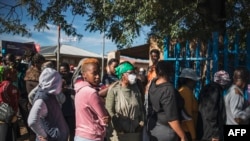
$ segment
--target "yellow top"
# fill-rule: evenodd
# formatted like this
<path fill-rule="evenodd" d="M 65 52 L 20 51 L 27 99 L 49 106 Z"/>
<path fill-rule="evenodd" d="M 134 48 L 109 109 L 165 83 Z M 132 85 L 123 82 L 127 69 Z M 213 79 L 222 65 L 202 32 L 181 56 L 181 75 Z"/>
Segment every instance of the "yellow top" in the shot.
<path fill-rule="evenodd" d="M 189 132 L 191 134 L 192 140 L 195 140 L 196 138 L 196 127 L 198 111 L 198 104 L 197 100 L 196 100 L 192 90 L 186 86 L 182 86 L 179 90 L 180 93 L 183 98 L 184 98 L 185 104 L 184 106 L 186 111 L 192 118 L 192 120 L 182 121 L 182 127 L 185 132 Z"/>

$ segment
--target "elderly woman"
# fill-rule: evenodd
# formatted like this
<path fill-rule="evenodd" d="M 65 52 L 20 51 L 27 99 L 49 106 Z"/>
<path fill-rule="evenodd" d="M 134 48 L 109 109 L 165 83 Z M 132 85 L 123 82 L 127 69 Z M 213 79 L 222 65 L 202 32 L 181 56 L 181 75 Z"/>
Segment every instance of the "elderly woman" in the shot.
<path fill-rule="evenodd" d="M 144 116 L 142 98 L 141 94 L 136 82 L 136 76 L 134 71 L 134 67 L 131 63 L 127 62 L 123 62 L 118 65 L 115 69 L 117 75 L 120 80 L 116 82 L 109 88 L 106 99 L 106 107 L 111 117 L 112 121 L 112 129 L 110 128 L 108 136 L 107 135 L 108 140 L 115 141 L 140 141 L 141 139 L 142 128 L 144 124 Z"/>
<path fill-rule="evenodd" d="M 48 68 L 44 69 L 39 78 L 39 87 L 37 91 L 36 95 L 33 101 L 34 102 L 28 118 L 28 124 L 31 129 L 36 133 L 37 139 L 35 140 L 44 141 L 66 141 L 68 140 L 69 132 L 68 127 L 63 116 L 60 106 L 56 98 L 56 94 L 57 95 L 61 92 L 62 86 L 62 79 L 60 74 L 55 70 L 51 68 Z"/>

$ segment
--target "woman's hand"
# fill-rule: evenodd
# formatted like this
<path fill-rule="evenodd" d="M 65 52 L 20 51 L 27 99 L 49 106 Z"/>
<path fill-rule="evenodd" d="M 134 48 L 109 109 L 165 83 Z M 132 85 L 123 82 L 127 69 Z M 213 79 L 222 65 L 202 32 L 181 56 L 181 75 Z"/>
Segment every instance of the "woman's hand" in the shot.
<path fill-rule="evenodd" d="M 187 137 L 185 136 L 183 137 L 182 137 L 180 141 L 188 141 Z"/>
<path fill-rule="evenodd" d="M 212 138 L 212 140 L 210 141 L 219 141 L 219 139 L 217 138 Z"/>
<path fill-rule="evenodd" d="M 13 117 L 11 121 L 11 123 L 15 123 L 17 121 L 18 117 L 16 115 L 14 116 Z"/>
<path fill-rule="evenodd" d="M 144 121 L 140 121 L 139 124 L 139 126 L 143 127 L 144 125 Z"/>
<path fill-rule="evenodd" d="M 47 138 L 46 137 L 38 136 L 38 140 L 41 141 L 47 141 Z"/>
<path fill-rule="evenodd" d="M 104 116 L 106 117 L 102 117 L 103 122 L 104 122 L 107 126 L 110 120 L 110 117 L 108 116 Z"/>

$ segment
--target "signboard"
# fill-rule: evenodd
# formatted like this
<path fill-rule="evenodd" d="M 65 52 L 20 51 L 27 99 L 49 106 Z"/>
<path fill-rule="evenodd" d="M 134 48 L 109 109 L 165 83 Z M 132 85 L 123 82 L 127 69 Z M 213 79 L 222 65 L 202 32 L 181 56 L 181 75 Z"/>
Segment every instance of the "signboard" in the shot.
<path fill-rule="evenodd" d="M 26 50 L 31 50 L 35 52 L 35 53 L 38 52 L 36 48 L 36 45 L 33 43 L 23 43 L 17 42 L 7 41 L 3 41 L 2 39 L 1 44 L 2 48 L 1 51 L 2 57 L 6 56 L 6 54 L 11 53 L 15 55 L 16 56 L 23 56 L 23 54 L 24 54 Z"/>

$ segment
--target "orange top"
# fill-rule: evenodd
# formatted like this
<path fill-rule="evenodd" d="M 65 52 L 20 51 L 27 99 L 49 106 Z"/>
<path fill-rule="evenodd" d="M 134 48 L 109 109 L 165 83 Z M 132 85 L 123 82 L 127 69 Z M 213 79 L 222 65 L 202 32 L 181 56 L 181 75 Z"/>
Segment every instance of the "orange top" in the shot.
<path fill-rule="evenodd" d="M 157 66 L 153 65 L 151 66 L 150 66 L 148 70 L 147 77 L 148 82 L 152 80 L 152 79 L 156 77 L 155 67 Z"/>

